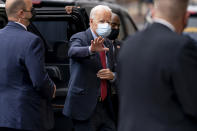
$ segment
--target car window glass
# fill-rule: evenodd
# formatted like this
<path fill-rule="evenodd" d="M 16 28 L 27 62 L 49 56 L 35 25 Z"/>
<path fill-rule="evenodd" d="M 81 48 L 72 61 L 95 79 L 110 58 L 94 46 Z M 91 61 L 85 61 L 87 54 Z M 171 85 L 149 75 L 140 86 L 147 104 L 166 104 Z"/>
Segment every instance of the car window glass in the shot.
<path fill-rule="evenodd" d="M 123 25 L 123 21 L 124 20 L 120 19 L 120 31 L 118 38 L 118 40 L 123 40 L 125 36 Z M 120 18 L 120 16 L 118 17 Z"/>
<path fill-rule="evenodd" d="M 131 35 L 135 33 L 136 31 L 136 30 L 133 25 L 131 21 L 131 20 L 127 14 L 124 14 L 123 18 L 124 18 L 126 28 L 125 26 L 125 28 L 128 35 Z"/>
<path fill-rule="evenodd" d="M 67 32 L 68 22 L 64 21 L 36 21 L 32 24 L 34 24 L 43 36 L 47 42 L 48 43 L 52 42 L 50 41 L 65 40 L 66 42 L 67 38 Z"/>
<path fill-rule="evenodd" d="M 66 63 L 70 62 L 68 60 L 67 52 L 66 52 L 68 49 L 68 36 L 67 32 L 68 26 L 68 21 L 58 20 L 57 21 L 48 19 L 40 19 L 35 21 L 34 20 L 33 24 L 37 29 L 40 33 L 44 39 L 47 47 L 46 54 L 46 62 L 49 63 Z"/>

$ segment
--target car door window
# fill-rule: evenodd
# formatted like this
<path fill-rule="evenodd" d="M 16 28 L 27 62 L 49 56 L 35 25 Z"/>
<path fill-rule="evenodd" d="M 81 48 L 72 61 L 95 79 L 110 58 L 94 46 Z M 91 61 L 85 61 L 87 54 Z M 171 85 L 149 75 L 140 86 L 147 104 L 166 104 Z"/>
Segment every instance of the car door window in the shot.
<path fill-rule="evenodd" d="M 66 21 L 35 21 L 34 24 L 39 30 L 40 32 L 47 41 L 49 44 L 51 41 L 60 40 L 65 40 L 66 42 L 67 38 L 67 34 L 68 22 Z"/>
<path fill-rule="evenodd" d="M 122 41 L 122 39 L 123 41 L 126 36 L 126 34 L 124 28 L 124 22 L 122 17 L 120 13 L 118 13 L 114 12 L 119 16 L 120 20 L 120 30 L 118 38 L 118 40 Z"/>
<path fill-rule="evenodd" d="M 30 31 L 35 34 L 41 37 L 43 40 L 45 44 L 46 50 L 45 49 L 46 55 L 46 63 L 52 63 L 67 64 L 69 63 L 68 52 L 67 54 L 68 50 L 69 47 L 68 42 L 71 36 L 76 33 L 84 30 L 87 29 L 89 24 L 87 18 L 85 17 L 86 15 L 85 9 L 79 8 L 81 9 L 75 8 L 73 8 L 73 10 L 72 14 L 67 14 L 64 8 L 55 8 L 56 10 L 55 14 L 51 9 L 50 12 L 50 16 L 49 13 L 45 9 L 44 13 L 43 10 L 37 10 L 37 14 L 36 18 L 33 22 Z"/>
<path fill-rule="evenodd" d="M 135 33 L 137 31 L 137 27 L 136 27 L 131 19 L 128 14 L 124 12 L 123 15 L 124 20 L 125 24 L 124 23 L 125 27 L 125 30 L 127 34 L 127 35 L 131 35 Z"/>

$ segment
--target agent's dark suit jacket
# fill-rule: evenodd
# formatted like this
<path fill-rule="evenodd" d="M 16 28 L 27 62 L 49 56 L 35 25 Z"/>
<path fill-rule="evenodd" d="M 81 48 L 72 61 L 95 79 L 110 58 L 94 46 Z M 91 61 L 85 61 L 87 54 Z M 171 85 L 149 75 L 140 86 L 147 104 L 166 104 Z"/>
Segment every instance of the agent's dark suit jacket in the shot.
<path fill-rule="evenodd" d="M 197 94 L 196 96 L 197 88 L 197 49 L 194 42 L 189 38 L 171 31 L 168 27 L 158 23 L 155 23 L 143 31 L 138 33 L 132 37 L 128 38 L 124 44 L 120 52 L 120 103 L 120 108 L 119 131 L 197 131 Z"/>
<path fill-rule="evenodd" d="M 87 29 L 86 31 L 78 33 L 72 36 L 71 40 L 70 41 L 70 48 L 68 54 L 71 59 L 70 60 L 70 73 L 69 90 L 66 99 L 63 112 L 65 115 L 73 119 L 80 120 L 86 120 L 90 117 L 94 110 L 96 106 L 98 99 L 100 87 L 100 79 L 96 77 L 98 76 L 95 74 L 97 74 L 99 70 L 103 69 L 101 63 L 99 53 L 96 53 L 90 56 L 89 47 L 91 43 L 91 40 L 93 40 L 93 37 L 90 29 Z M 113 69 L 113 51 L 112 44 L 107 42 L 105 42 L 105 46 L 109 48 L 111 50 L 106 53 L 108 62 L 108 66 L 112 71 Z M 108 81 L 108 93 L 111 93 L 110 92 L 110 84 Z M 110 101 L 108 96 L 108 98 L 106 98 Z M 110 103 L 109 101 L 108 106 Z M 107 95 L 109 96 L 110 94 Z"/>
<path fill-rule="evenodd" d="M 19 129 L 27 130 L 42 131 L 45 129 L 50 129 L 53 125 L 53 116 L 52 111 L 49 105 L 54 90 L 53 88 L 54 84 L 50 79 L 44 68 L 44 49 L 43 44 L 40 38 L 31 33 L 26 31 L 22 26 L 18 24 L 13 22 L 9 22 L 7 26 L 0 30 L 0 93 L 0 127 L 5 127 Z"/>

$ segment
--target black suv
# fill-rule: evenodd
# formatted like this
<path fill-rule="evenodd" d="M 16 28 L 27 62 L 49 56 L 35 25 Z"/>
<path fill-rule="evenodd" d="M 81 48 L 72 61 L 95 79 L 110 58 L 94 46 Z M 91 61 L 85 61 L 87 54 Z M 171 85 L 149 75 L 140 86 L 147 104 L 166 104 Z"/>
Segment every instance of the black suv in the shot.
<path fill-rule="evenodd" d="M 89 14 L 91 9 L 95 6 L 100 4 L 107 5 L 111 8 L 113 12 L 119 15 L 121 21 L 120 34 L 119 39 L 123 40 L 129 35 L 136 33 L 137 29 L 134 23 L 126 10 L 118 5 L 114 3 L 103 2 L 94 0 L 95 1 L 82 0 L 84 1 L 60 0 L 33 0 L 33 5 L 36 11 L 36 15 L 35 19 L 28 28 L 29 31 L 41 37 L 44 42 L 45 46 L 45 56 L 46 68 L 50 76 L 53 80 L 57 86 L 57 90 L 56 97 L 53 101 L 53 105 L 55 113 L 56 122 L 54 130 L 61 131 L 65 130 L 66 131 L 72 130 L 72 123 L 66 118 L 62 115 L 62 110 L 68 89 L 67 86 L 69 79 L 69 59 L 67 55 L 68 48 L 68 42 L 71 36 L 76 33 L 82 31 L 86 30 L 89 26 Z M 8 22 L 5 11 L 5 4 L 0 0 L 0 28 L 3 28 Z M 73 7 L 71 13 L 66 12 L 66 7 Z"/>

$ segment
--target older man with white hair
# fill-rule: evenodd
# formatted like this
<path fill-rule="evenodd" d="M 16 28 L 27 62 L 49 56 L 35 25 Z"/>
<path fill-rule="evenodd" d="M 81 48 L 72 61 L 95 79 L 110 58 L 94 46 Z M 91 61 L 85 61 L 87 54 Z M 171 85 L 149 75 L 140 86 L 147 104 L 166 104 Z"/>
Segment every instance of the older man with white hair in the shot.
<path fill-rule="evenodd" d="M 110 95 L 111 82 L 115 81 L 115 76 L 113 72 L 112 72 L 114 67 L 113 60 L 113 51 L 112 44 L 105 38 L 110 34 L 111 30 L 111 25 L 110 27 L 112 13 L 110 7 L 102 5 L 98 5 L 91 10 L 90 17 L 90 28 L 83 32 L 78 33 L 72 36 L 70 43 L 70 48 L 68 54 L 70 58 L 70 74 L 69 89 L 66 100 L 63 113 L 69 117 L 73 120 L 75 131 L 96 131 L 100 130 L 113 131 L 115 130 L 115 126 L 113 118 Z"/>

